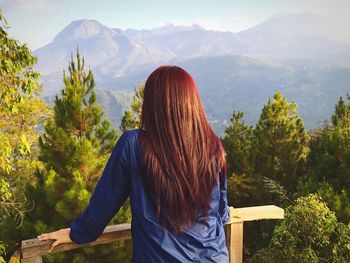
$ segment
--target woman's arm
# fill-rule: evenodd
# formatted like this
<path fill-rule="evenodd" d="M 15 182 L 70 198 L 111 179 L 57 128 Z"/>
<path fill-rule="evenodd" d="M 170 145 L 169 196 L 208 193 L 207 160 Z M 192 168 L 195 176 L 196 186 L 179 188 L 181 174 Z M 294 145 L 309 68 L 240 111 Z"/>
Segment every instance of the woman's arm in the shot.
<path fill-rule="evenodd" d="M 74 242 L 80 244 L 94 241 L 100 236 L 104 229 L 126 200 L 130 192 L 129 153 L 129 148 L 126 131 L 121 136 L 117 142 L 98 182 L 91 197 L 88 205 L 84 211 L 73 221 L 71 222 L 70 227 L 53 232 L 43 234 L 37 237 L 41 240 L 56 239 L 51 250 L 59 244 L 73 241 Z"/>
<path fill-rule="evenodd" d="M 220 196 L 219 211 L 223 224 L 227 223 L 230 219 L 230 210 L 228 205 L 227 194 L 227 174 L 226 176 L 225 174 L 223 183 L 220 183 Z"/>

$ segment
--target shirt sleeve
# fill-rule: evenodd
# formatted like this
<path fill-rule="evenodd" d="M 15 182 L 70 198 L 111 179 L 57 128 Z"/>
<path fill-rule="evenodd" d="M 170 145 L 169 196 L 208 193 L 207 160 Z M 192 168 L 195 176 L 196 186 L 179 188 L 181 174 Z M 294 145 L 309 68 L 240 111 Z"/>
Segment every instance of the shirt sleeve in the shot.
<path fill-rule="evenodd" d="M 228 205 L 227 192 L 227 177 L 225 174 L 223 183 L 220 184 L 220 196 L 219 211 L 223 224 L 227 223 L 230 219 L 230 210 Z"/>
<path fill-rule="evenodd" d="M 118 140 L 109 158 L 101 176 L 95 188 L 88 205 L 84 211 L 70 224 L 70 237 L 73 242 L 80 244 L 95 241 L 101 234 L 107 225 L 123 204 L 127 198 L 130 192 L 130 183 L 128 148 L 128 141 L 126 137 L 126 132 L 124 132 Z"/>

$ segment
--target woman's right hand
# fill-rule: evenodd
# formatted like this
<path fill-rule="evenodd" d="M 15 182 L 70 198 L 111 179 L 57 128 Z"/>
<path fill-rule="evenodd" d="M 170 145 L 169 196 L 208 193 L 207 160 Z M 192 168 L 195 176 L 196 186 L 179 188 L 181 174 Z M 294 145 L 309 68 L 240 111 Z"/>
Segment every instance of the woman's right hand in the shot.
<path fill-rule="evenodd" d="M 44 233 L 40 235 L 37 237 L 40 241 L 49 240 L 55 240 L 55 242 L 53 242 L 49 250 L 49 252 L 52 252 L 57 245 L 65 243 L 69 243 L 73 241 L 70 238 L 70 228 L 66 228 L 64 229 L 60 229 L 60 230 L 48 233 Z"/>

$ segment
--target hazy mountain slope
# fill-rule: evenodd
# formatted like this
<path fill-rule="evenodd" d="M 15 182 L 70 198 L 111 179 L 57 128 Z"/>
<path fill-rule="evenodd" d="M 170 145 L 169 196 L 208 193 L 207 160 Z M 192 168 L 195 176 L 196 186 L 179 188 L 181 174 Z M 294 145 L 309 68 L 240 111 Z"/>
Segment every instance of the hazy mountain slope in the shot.
<path fill-rule="evenodd" d="M 318 64 L 308 61 L 293 60 L 285 61 L 285 64 L 269 64 L 249 58 L 233 56 L 211 58 L 201 58 L 190 60 L 181 64 L 185 68 L 189 70 L 194 77 L 206 106 L 209 117 L 216 122 L 215 126 L 217 132 L 221 133 L 233 110 L 242 110 L 246 115 L 246 120 L 252 124 L 256 123 L 263 106 L 278 89 L 286 96 L 289 101 L 295 100 L 298 106 L 298 111 L 304 121 L 307 128 L 312 129 L 320 126 L 322 120 L 329 118 L 340 95 L 345 96 L 350 90 L 350 67 Z"/>
<path fill-rule="evenodd" d="M 295 100 L 298 106 L 298 111 L 304 121 L 307 128 L 312 129 L 320 126 L 322 120 L 329 118 L 333 110 L 333 106 L 341 95 L 345 96 L 350 90 L 350 67 L 315 63 L 307 60 L 285 59 L 279 63 L 267 63 L 261 60 L 240 56 L 223 56 L 219 57 L 205 57 L 192 59 L 177 63 L 194 77 L 208 117 L 216 131 L 221 135 L 234 109 L 244 111 L 248 123 L 254 124 L 258 119 L 262 108 L 278 89 L 287 97 L 288 101 Z M 132 93 L 139 82 L 145 80 L 150 73 L 151 69 L 124 76 L 118 79 L 115 84 L 118 89 L 129 87 L 128 91 Z"/>

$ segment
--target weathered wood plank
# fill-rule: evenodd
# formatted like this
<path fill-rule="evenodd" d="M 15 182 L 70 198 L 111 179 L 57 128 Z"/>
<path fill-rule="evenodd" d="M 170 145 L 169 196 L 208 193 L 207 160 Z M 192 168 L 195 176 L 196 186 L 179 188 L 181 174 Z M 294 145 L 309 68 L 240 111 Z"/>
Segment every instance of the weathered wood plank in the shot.
<path fill-rule="evenodd" d="M 266 219 L 283 219 L 284 217 L 284 210 L 281 208 L 274 205 L 268 205 L 264 206 L 259 206 L 240 208 L 236 208 L 230 207 L 230 212 L 231 220 L 227 223 L 233 223 L 240 220 L 245 221 L 250 221 Z"/>
<path fill-rule="evenodd" d="M 114 241 L 121 240 L 131 239 L 131 228 L 130 224 L 119 224 L 117 225 L 107 226 L 103 233 L 96 241 L 79 245 L 73 242 L 64 244 L 58 245 L 52 253 L 60 252 L 75 249 L 82 247 L 88 246 L 92 246 L 109 243 Z M 50 245 L 55 241 L 41 241 L 36 238 L 35 239 L 31 239 L 23 241 L 21 245 L 22 257 L 23 259 L 41 256 L 49 254 L 48 249 L 49 251 Z"/>

